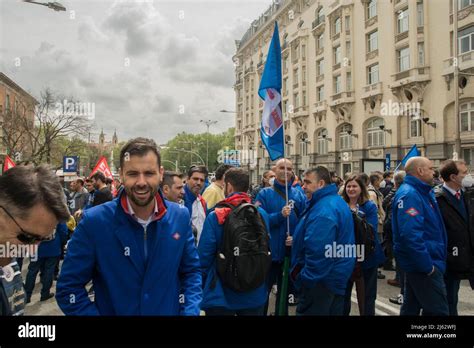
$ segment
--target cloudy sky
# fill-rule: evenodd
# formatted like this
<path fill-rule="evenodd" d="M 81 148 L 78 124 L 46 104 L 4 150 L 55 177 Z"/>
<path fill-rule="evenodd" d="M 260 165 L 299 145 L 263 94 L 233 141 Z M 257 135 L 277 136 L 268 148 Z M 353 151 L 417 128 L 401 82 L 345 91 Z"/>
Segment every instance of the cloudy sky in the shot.
<path fill-rule="evenodd" d="M 97 133 L 103 128 L 108 140 L 116 127 L 120 141 L 136 136 L 152 137 L 162 144 L 181 131 L 200 133 L 206 130 L 200 119 L 218 120 L 218 124 L 210 128 L 213 134 L 233 126 L 234 114 L 219 113 L 220 109 L 235 110 L 233 86 L 234 79 L 232 56 L 235 52 L 234 40 L 242 37 L 251 22 L 255 19 L 271 4 L 271 0 L 216 0 L 212 1 L 190 0 L 59 0 L 67 8 L 67 12 L 56 12 L 43 6 L 24 3 L 20 0 L 0 0 L 0 70 L 37 98 L 45 86 L 84 102 L 95 103 L 94 127 Z"/>

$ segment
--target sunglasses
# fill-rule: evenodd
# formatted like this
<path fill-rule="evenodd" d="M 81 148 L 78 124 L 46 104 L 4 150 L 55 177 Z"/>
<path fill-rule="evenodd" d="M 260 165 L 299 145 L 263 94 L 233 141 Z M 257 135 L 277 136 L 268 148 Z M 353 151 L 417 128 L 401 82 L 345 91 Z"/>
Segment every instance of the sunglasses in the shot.
<path fill-rule="evenodd" d="M 25 231 L 18 223 L 12 215 L 6 209 L 6 208 L 0 205 L 0 206 L 4 211 L 12 220 L 17 226 L 20 230 L 20 231 L 17 235 L 17 239 L 24 244 L 33 244 L 39 242 L 45 241 L 49 241 L 55 238 L 55 232 L 48 236 L 44 237 Z"/>

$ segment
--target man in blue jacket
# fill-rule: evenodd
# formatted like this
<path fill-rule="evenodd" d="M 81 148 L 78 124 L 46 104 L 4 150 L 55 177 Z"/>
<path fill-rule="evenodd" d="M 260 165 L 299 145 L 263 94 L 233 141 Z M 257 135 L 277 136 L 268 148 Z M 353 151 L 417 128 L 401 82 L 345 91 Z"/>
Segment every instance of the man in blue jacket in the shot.
<path fill-rule="evenodd" d="M 419 315 L 422 308 L 424 315 L 449 315 L 446 288 L 443 276 L 446 268 L 447 246 L 447 235 L 440 211 L 432 189 L 433 176 L 434 172 L 432 163 L 429 159 L 422 157 L 413 157 L 408 160 L 405 167 L 407 175 L 404 182 L 395 195 L 392 211 L 393 248 L 397 263 L 406 274 L 405 287 L 405 297 L 401 308 L 400 315 Z"/>
<path fill-rule="evenodd" d="M 354 268 L 356 255 L 353 220 L 349 207 L 338 194 L 338 189 L 335 184 L 331 183 L 331 177 L 327 168 L 320 166 L 306 171 L 303 182 L 305 193 L 312 196 L 308 207 L 302 216 L 295 231 L 292 252 L 292 269 L 291 276 L 297 289 L 301 289 L 296 315 L 343 315 L 344 296 L 348 280 Z"/>
<path fill-rule="evenodd" d="M 298 189 L 292 186 L 293 167 L 291 161 L 287 159 L 279 159 L 276 164 L 274 172 L 276 176 L 273 187 L 264 188 L 258 193 L 255 204 L 265 210 L 269 217 L 270 225 L 272 264 L 268 279 L 268 290 L 271 290 L 273 284 L 277 283 L 278 292 L 281 289 L 282 281 L 283 262 L 285 257 L 286 248 L 291 246 L 293 233 L 298 221 L 298 216 L 304 211 L 306 198 L 304 194 Z M 289 206 L 286 205 L 285 194 L 285 175 L 287 180 Z M 279 300 L 276 301 L 275 313 L 279 313 Z M 289 231 L 289 235 L 287 235 L 287 217 L 289 217 L 290 226 Z M 290 286 L 290 295 L 292 290 Z M 285 161 L 286 163 L 286 172 L 285 169 Z M 266 307 L 268 307 L 268 301 Z"/>
<path fill-rule="evenodd" d="M 199 241 L 206 216 L 207 210 L 207 205 L 201 194 L 201 193 L 204 188 L 208 173 L 206 166 L 198 166 L 192 165 L 188 171 L 188 177 L 184 189 L 184 205 L 188 210 L 190 215 L 193 231 L 197 244 Z"/>
<path fill-rule="evenodd" d="M 163 173 L 159 152 L 154 140 L 142 138 L 131 139 L 122 149 L 120 156 L 120 175 L 125 189 L 119 198 L 85 211 L 83 218 L 73 234 L 57 285 L 57 302 L 65 315 L 199 315 L 199 307 L 202 297 L 200 265 L 190 224 L 190 218 L 187 209 L 172 202 L 165 202 L 158 189 Z M 85 286 L 92 279 L 95 295 L 95 302 L 90 302 Z"/>
<path fill-rule="evenodd" d="M 42 241 L 38 247 L 36 258 L 38 259 L 31 258 L 29 265 L 25 283 L 26 303 L 31 302 L 31 296 L 33 292 L 37 275 L 41 270 L 41 276 L 40 276 L 42 285 L 40 301 L 45 301 L 55 296 L 54 293 L 50 292 L 53 282 L 54 273 L 56 265 L 59 261 L 63 243 L 65 243 L 68 237 L 68 229 L 65 223 L 59 223 L 53 233 L 54 237 L 51 241 Z"/>
<path fill-rule="evenodd" d="M 198 248 L 204 282 L 204 288 L 203 301 L 200 307 L 206 311 L 206 315 L 263 315 L 264 310 L 264 306 L 267 300 L 267 287 L 265 283 L 256 289 L 246 292 L 237 292 L 225 286 L 221 281 L 217 273 L 216 266 L 216 256 L 218 248 L 222 243 L 223 235 L 223 225 L 228 215 L 232 211 L 225 207 L 215 209 L 207 216 Z M 231 168 L 224 174 L 224 187 L 226 198 L 223 202 L 236 206 L 242 203 L 251 203 L 251 198 L 247 193 L 249 185 L 249 176 L 243 169 L 237 168 Z M 268 215 L 259 207 L 259 211 L 269 231 Z"/>

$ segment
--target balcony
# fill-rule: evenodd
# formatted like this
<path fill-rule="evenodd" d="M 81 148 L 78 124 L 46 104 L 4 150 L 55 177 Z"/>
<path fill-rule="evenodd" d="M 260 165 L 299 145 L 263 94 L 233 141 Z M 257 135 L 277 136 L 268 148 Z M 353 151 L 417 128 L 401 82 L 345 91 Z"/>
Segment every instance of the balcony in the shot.
<path fill-rule="evenodd" d="M 401 33 L 400 33 L 395 36 L 395 43 L 396 43 L 404 39 L 408 38 L 409 32 L 410 31 L 406 31 Z"/>
<path fill-rule="evenodd" d="M 466 70 L 472 68 L 474 68 L 474 51 L 470 51 L 459 55 L 458 62 L 459 68 L 461 71 Z M 443 75 L 453 74 L 454 72 L 453 61 L 453 57 L 445 60 L 444 59 L 444 64 Z"/>
<path fill-rule="evenodd" d="M 395 0 L 394 5 L 394 11 L 396 12 L 403 9 L 404 8 L 408 6 L 408 0 Z"/>
<path fill-rule="evenodd" d="M 316 77 L 316 82 L 318 83 L 324 80 L 324 74 L 321 74 Z"/>
<path fill-rule="evenodd" d="M 244 134 L 251 133 L 255 131 L 255 126 L 253 125 L 248 125 L 244 127 L 242 131 L 243 131 Z"/>
<path fill-rule="evenodd" d="M 458 27 L 462 27 L 470 21 L 470 19 L 467 19 L 465 22 L 464 19 L 465 19 L 471 14 L 473 14 L 474 16 L 474 5 L 471 5 L 459 10 L 458 11 L 458 20 L 459 22 Z M 453 22 L 453 13 L 450 13 L 450 23 L 452 26 Z"/>
<path fill-rule="evenodd" d="M 308 107 L 309 106 L 300 106 L 296 108 L 295 108 L 294 112 L 291 114 L 291 118 L 293 121 L 297 121 L 299 119 L 304 118 L 309 116 Z"/>
<path fill-rule="evenodd" d="M 419 68 L 414 68 L 401 72 L 392 75 L 394 82 L 391 86 L 392 89 L 398 87 L 415 82 L 421 82 L 430 80 L 430 67 L 421 67 Z"/>
<path fill-rule="evenodd" d="M 316 51 L 316 56 L 322 55 L 324 52 L 324 47 L 320 47 L 322 48 L 318 48 Z"/>
<path fill-rule="evenodd" d="M 293 84 L 293 88 L 295 89 L 298 88 L 298 82 L 297 82 Z"/>
<path fill-rule="evenodd" d="M 237 81 L 236 79 L 235 86 L 238 86 L 242 84 L 242 79 L 238 79 Z"/>
<path fill-rule="evenodd" d="M 340 69 L 341 65 L 341 63 L 336 63 L 338 64 L 334 64 L 333 67 L 333 71 L 336 70 Z"/>
<path fill-rule="evenodd" d="M 324 100 L 314 103 L 313 112 L 314 113 L 319 113 L 327 110 L 327 102 Z"/>
<path fill-rule="evenodd" d="M 373 17 L 365 21 L 365 28 L 367 28 L 377 23 L 378 17 L 376 16 Z"/>
<path fill-rule="evenodd" d="M 340 104 L 349 103 L 354 103 L 355 101 L 354 94 L 351 90 L 350 92 L 342 92 L 335 94 L 331 96 L 331 101 L 328 106 L 334 107 Z"/>
<path fill-rule="evenodd" d="M 383 84 L 382 82 L 379 82 L 368 85 L 363 88 L 363 92 L 361 98 L 363 99 L 368 98 L 373 96 L 382 94 L 383 92 Z"/>
<path fill-rule="evenodd" d="M 281 46 L 282 51 L 284 51 L 289 48 L 288 42 L 286 40 Z"/>
<path fill-rule="evenodd" d="M 339 39 L 340 37 L 340 32 L 336 34 L 334 34 L 331 38 L 331 39 L 334 43 L 334 41 Z"/>
<path fill-rule="evenodd" d="M 367 61 L 375 58 L 378 57 L 378 49 L 372 51 L 367 53 L 366 55 L 366 59 Z"/>

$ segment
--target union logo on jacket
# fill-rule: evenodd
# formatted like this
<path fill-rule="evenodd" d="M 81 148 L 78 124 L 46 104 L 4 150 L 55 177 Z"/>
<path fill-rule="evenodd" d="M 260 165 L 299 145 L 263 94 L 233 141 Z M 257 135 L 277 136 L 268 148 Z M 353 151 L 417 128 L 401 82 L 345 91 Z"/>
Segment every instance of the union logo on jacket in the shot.
<path fill-rule="evenodd" d="M 145 228 L 128 213 L 126 194 L 124 191 L 119 198 L 86 211 L 68 246 L 68 250 L 57 285 L 57 303 L 66 315 L 199 315 L 199 307 L 202 297 L 200 265 L 187 209 L 171 202 L 165 202 L 160 193 L 155 196 L 158 209 L 151 223 Z M 95 302 L 90 302 L 85 286 L 92 279 L 95 295 Z"/>

